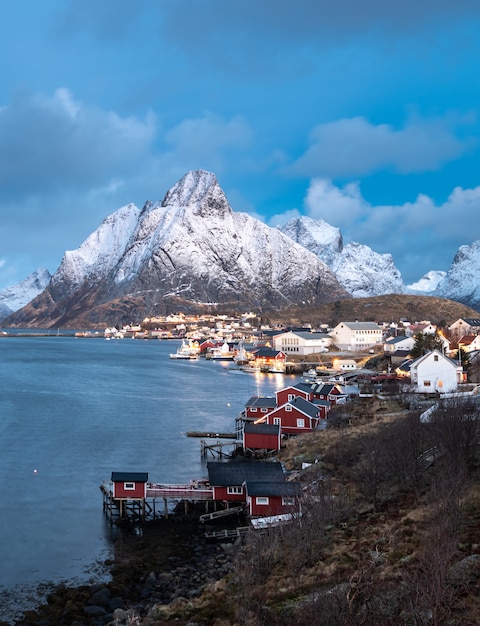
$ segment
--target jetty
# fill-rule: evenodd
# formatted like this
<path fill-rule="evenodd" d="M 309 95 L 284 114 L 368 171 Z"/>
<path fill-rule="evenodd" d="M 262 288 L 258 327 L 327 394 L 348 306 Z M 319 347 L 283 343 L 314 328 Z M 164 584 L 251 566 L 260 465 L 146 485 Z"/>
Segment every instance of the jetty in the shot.
<path fill-rule="evenodd" d="M 144 521 L 148 518 L 154 520 L 160 517 L 168 518 L 173 504 L 183 502 L 186 515 L 191 504 L 205 503 L 205 510 L 208 514 L 211 502 L 216 509 L 212 488 L 202 480 L 197 481 L 193 480 L 188 484 L 168 484 L 148 482 L 148 474 L 132 472 L 113 472 L 111 483 L 104 482 L 100 487 L 103 497 L 103 506 L 104 512 L 112 521 L 117 520 Z M 158 501 L 163 502 L 163 507 L 158 505 Z"/>

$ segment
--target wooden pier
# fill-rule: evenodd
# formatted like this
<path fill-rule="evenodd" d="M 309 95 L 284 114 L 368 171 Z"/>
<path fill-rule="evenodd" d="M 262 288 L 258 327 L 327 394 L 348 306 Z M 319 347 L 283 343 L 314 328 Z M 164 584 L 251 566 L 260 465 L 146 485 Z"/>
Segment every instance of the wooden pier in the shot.
<path fill-rule="evenodd" d="M 103 508 L 106 515 L 112 520 L 120 521 L 121 520 L 137 522 L 142 522 L 148 519 L 156 519 L 162 517 L 169 518 L 169 505 L 183 501 L 185 514 L 189 512 L 190 504 L 196 504 L 200 502 L 205 502 L 205 510 L 208 514 L 211 502 L 215 508 L 217 503 L 213 500 L 213 488 L 200 481 L 193 481 L 189 484 L 172 484 L 148 483 L 146 489 L 144 497 L 120 498 L 115 497 L 111 485 L 104 483 L 100 486 L 103 497 Z M 158 500 L 163 501 L 163 508 L 158 509 Z"/>

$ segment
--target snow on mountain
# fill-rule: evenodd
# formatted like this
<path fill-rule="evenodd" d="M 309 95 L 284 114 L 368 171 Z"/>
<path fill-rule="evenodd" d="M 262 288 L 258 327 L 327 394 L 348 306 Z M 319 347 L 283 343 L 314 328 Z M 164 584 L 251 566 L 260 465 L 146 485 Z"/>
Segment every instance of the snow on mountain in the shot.
<path fill-rule="evenodd" d="M 124 252 L 126 243 L 133 235 L 137 226 L 140 212 L 135 205 L 130 204 L 119 209 L 113 214 L 107 217 L 97 229 L 75 251 L 66 251 L 59 269 L 53 274 L 51 287 L 54 294 L 58 292 L 64 296 L 73 292 L 86 281 L 93 281 L 99 276 L 106 275 L 110 271 L 114 269 Z"/>
<path fill-rule="evenodd" d="M 380 295 L 391 293 L 404 293 L 405 289 L 400 272 L 395 266 L 391 254 L 378 254 L 367 246 L 353 242 L 343 246 L 343 240 L 340 230 L 328 224 L 323 220 L 316 220 L 303 216 L 289 221 L 281 230 L 295 241 L 314 253 L 327 264 L 336 276 L 341 285 L 354 297 L 364 297 Z"/>
<path fill-rule="evenodd" d="M 6 318 L 10 314 L 20 309 L 32 300 L 46 288 L 51 278 L 49 271 L 45 269 L 38 269 L 21 282 L 17 284 L 0 291 L 0 319 Z"/>
<path fill-rule="evenodd" d="M 480 240 L 476 240 L 471 245 L 464 245 L 459 248 L 453 260 L 452 264 L 445 277 L 439 284 L 437 288 L 431 295 L 455 300 L 476 309 L 480 308 L 480 282 L 479 278 L 480 256 Z"/>
<path fill-rule="evenodd" d="M 442 280 L 446 277 L 447 273 L 445 271 L 433 270 L 427 273 L 417 282 L 407 285 L 406 288 L 409 293 L 420 295 L 431 295 L 437 288 Z"/>
<path fill-rule="evenodd" d="M 11 323 L 60 324 L 72 323 L 71 316 L 83 314 L 109 302 L 123 298 L 143 298 L 146 314 L 160 311 L 166 298 L 177 297 L 193 303 L 233 303 L 265 309 L 305 303 L 313 305 L 349 296 L 323 261 L 279 231 L 244 213 L 233 212 L 214 174 L 200 170 L 188 173 L 167 192 L 162 202 L 147 202 L 142 210 L 131 204 L 123 207 L 108 217 L 76 250 L 66 252 L 47 289 Z"/>
<path fill-rule="evenodd" d="M 331 268 L 335 260 L 342 251 L 343 247 L 343 242 L 341 233 L 339 229 L 330 225 L 322 219 L 313 219 L 307 216 L 303 216 L 291 220 L 279 229 L 285 234 L 298 243 L 315 254 Z"/>

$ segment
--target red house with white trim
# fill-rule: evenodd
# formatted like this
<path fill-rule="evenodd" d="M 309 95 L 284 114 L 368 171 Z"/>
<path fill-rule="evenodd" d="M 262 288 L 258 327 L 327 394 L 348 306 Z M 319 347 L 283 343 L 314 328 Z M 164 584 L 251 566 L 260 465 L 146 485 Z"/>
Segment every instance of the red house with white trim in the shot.
<path fill-rule="evenodd" d="M 144 472 L 112 472 L 111 477 L 113 499 L 124 499 L 128 500 L 133 499 L 143 499 L 146 497 L 146 493 L 148 477 L 148 473 Z"/>
<path fill-rule="evenodd" d="M 230 502 L 246 502 L 246 493 L 245 484 L 248 480 L 262 482 L 281 482 L 285 481 L 285 476 L 280 462 L 268 462 L 258 461 L 238 462 L 232 461 L 230 462 L 208 462 L 207 467 L 210 486 L 213 488 L 213 499 L 216 500 Z"/>
<path fill-rule="evenodd" d="M 276 424 L 280 425 L 282 434 L 299 434 L 305 432 L 311 432 L 318 427 L 321 416 L 321 411 L 319 406 L 299 396 L 291 398 L 291 400 L 271 411 L 264 419 L 265 423 L 270 424 Z"/>
<path fill-rule="evenodd" d="M 248 401 L 245 406 L 245 418 L 248 420 L 257 420 L 272 410 L 277 406 L 277 402 L 275 397 L 269 396 L 252 396 Z"/>
<path fill-rule="evenodd" d="M 279 424 L 269 424 L 261 423 L 257 424 L 253 422 L 246 422 L 243 431 L 243 448 L 250 451 L 257 450 L 278 451 L 281 447 L 281 430 Z"/>
<path fill-rule="evenodd" d="M 245 485 L 246 489 L 248 514 L 253 517 L 259 517 L 282 515 L 290 513 L 295 514 L 299 512 L 302 489 L 300 483 L 291 481 L 279 482 L 267 482 L 247 481 Z"/>

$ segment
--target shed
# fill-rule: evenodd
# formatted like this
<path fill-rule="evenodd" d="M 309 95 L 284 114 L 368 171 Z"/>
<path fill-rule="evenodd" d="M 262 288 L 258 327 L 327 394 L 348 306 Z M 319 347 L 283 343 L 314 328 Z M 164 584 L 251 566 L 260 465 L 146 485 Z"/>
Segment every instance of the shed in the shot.
<path fill-rule="evenodd" d="M 148 473 L 144 472 L 112 472 L 111 479 L 113 487 L 112 493 L 114 499 L 142 499 L 146 497 L 146 492 L 148 477 Z"/>
<path fill-rule="evenodd" d="M 280 425 L 276 424 L 268 424 L 262 423 L 258 424 L 247 422 L 244 427 L 243 434 L 243 448 L 246 450 L 280 450 L 281 446 L 281 438 Z"/>

